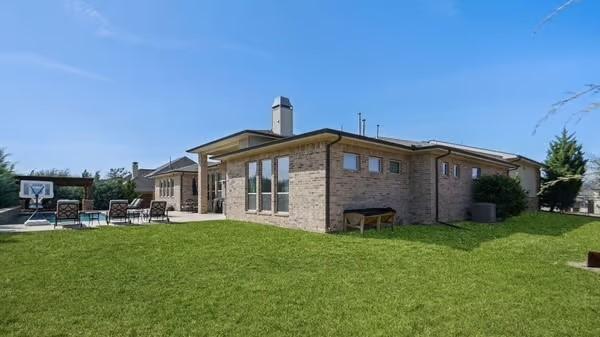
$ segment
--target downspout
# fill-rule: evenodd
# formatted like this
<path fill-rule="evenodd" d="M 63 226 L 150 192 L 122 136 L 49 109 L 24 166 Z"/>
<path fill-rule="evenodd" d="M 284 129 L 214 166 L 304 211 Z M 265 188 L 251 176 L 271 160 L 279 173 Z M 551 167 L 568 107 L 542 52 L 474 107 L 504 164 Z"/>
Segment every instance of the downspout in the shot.
<path fill-rule="evenodd" d="M 439 163 L 439 159 L 441 159 L 445 157 L 450 155 L 453 151 L 449 148 L 446 153 L 437 157 L 435 157 L 435 191 L 436 195 L 435 196 L 435 208 L 436 212 L 435 221 L 436 223 L 445 225 L 456 228 L 462 229 L 464 228 L 449 223 L 443 222 L 439 220 L 439 169 L 440 171 Z"/>
<path fill-rule="evenodd" d="M 331 156 L 331 146 L 337 143 L 342 139 L 341 132 L 335 141 L 331 142 L 326 145 L 326 154 L 325 183 L 326 187 L 325 196 L 325 218 L 326 230 L 327 232 L 330 228 L 330 192 L 331 162 L 330 164 Z"/>

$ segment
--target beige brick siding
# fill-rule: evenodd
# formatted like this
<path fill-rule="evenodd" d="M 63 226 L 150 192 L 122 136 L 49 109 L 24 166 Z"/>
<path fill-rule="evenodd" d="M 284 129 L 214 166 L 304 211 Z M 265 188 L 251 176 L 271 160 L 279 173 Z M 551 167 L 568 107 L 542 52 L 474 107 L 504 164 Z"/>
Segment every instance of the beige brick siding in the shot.
<path fill-rule="evenodd" d="M 165 201 L 167 202 L 167 207 L 173 207 L 174 210 L 180 210 L 184 202 L 188 199 L 198 200 L 196 195 L 194 197 L 192 187 L 194 177 L 197 179 L 197 174 L 193 173 L 184 173 L 178 172 L 171 174 L 165 175 L 155 178 L 155 183 L 154 200 Z M 169 180 L 172 179 L 174 183 L 173 195 L 170 194 L 161 196 L 160 193 L 160 182 Z"/>
<path fill-rule="evenodd" d="M 439 159 L 439 163 L 438 170 L 440 170 L 439 179 L 439 221 L 457 221 L 466 219 L 468 210 L 472 203 L 472 191 L 473 187 L 472 168 L 477 167 L 481 168 L 481 175 L 495 175 L 493 174 L 507 175 L 507 169 L 489 165 L 484 162 L 467 160 L 456 156 L 450 156 Z M 447 177 L 442 174 L 441 167 L 443 162 L 449 162 L 449 173 Z M 460 168 L 460 177 L 453 177 L 453 165 L 457 164 Z"/>
<path fill-rule="evenodd" d="M 435 222 L 435 160 L 433 155 L 429 154 L 415 154 L 410 157 L 409 182 L 410 180 L 409 191 L 408 223 L 421 224 L 429 224 Z"/>
<path fill-rule="evenodd" d="M 349 144 L 339 143 L 331 146 L 331 173 L 330 218 L 331 230 L 341 230 L 343 225 L 343 211 L 352 208 L 391 207 L 397 211 L 396 222 L 408 222 L 409 184 L 410 161 L 409 157 L 401 153 L 362 147 Z M 358 154 L 360 159 L 359 171 L 355 172 L 343 169 L 343 157 L 344 153 Z M 369 173 L 368 164 L 369 157 L 382 158 L 383 169 L 381 173 Z M 399 174 L 389 172 L 390 159 L 401 163 L 401 170 Z"/>
<path fill-rule="evenodd" d="M 225 212 L 226 218 L 262 223 L 266 223 L 289 228 L 297 228 L 310 231 L 325 232 L 325 143 L 317 143 L 298 146 L 275 152 L 266 152 L 260 155 L 236 159 L 227 161 L 227 174 Z M 288 155 L 290 159 L 290 168 L 289 215 L 278 215 L 274 212 L 246 212 L 246 164 L 251 161 L 259 161 L 263 159 L 272 159 L 275 164 L 275 158 Z M 271 199 L 275 201 L 275 192 Z M 272 172 L 276 174 L 276 167 Z M 275 210 L 274 204 L 271 209 Z"/>

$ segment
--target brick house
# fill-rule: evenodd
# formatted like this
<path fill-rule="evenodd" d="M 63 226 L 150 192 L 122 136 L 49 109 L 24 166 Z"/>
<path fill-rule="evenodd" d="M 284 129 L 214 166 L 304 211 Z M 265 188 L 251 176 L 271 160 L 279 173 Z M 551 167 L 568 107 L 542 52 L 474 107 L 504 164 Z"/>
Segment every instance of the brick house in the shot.
<path fill-rule="evenodd" d="M 167 207 L 177 210 L 181 210 L 184 203 L 189 200 L 198 203 L 198 197 L 197 181 L 198 173 L 198 166 L 196 162 L 189 158 L 185 157 L 181 157 L 162 165 L 146 175 L 146 178 L 153 180 L 153 184 L 154 200 L 167 201 Z"/>
<path fill-rule="evenodd" d="M 376 138 L 330 129 L 322 129 L 300 134 L 293 135 L 293 108 L 288 98 L 277 96 L 272 107 L 272 130 L 244 130 L 193 148 L 187 151 L 198 155 L 198 208 L 200 213 L 210 212 L 213 200 L 211 175 L 219 174 L 225 214 L 228 219 L 244 220 L 318 232 L 329 232 L 342 230 L 343 210 L 354 208 L 389 207 L 396 209 L 398 223 L 430 223 L 462 220 L 466 218 L 471 202 L 473 180 L 482 175 L 500 174 L 507 175 L 520 175 L 533 173 L 533 177 L 521 180 L 531 188 L 531 208 L 538 208 L 535 194 L 539 189 L 539 172 L 541 164 L 521 156 L 495 151 L 435 141 L 416 142 L 390 138 Z"/>

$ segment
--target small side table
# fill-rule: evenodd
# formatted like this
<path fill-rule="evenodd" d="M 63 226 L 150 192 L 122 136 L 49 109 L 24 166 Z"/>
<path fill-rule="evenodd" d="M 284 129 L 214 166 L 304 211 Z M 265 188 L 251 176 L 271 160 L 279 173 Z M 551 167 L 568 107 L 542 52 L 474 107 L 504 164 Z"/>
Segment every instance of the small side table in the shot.
<path fill-rule="evenodd" d="M 81 216 L 83 215 L 87 216 L 87 220 L 90 225 L 93 224 L 94 219 L 96 222 L 97 220 L 98 225 L 100 225 L 100 212 L 98 211 L 81 211 L 80 213 L 79 211 L 80 221 L 81 223 Z"/>

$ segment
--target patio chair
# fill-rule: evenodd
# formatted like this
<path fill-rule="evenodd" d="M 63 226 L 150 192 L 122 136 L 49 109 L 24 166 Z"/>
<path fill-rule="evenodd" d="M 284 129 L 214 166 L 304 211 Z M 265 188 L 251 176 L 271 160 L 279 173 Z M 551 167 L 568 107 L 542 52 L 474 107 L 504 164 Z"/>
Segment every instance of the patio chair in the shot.
<path fill-rule="evenodd" d="M 180 210 L 187 212 L 194 212 L 198 210 L 198 204 L 197 200 L 191 199 L 187 199 L 183 204 L 182 209 Z"/>
<path fill-rule="evenodd" d="M 150 222 L 154 219 L 166 220 L 167 224 L 169 221 L 167 206 L 167 202 L 165 201 L 158 201 L 154 200 L 150 202 L 150 207 L 145 215 L 147 217 L 148 221 L 149 222 Z"/>
<path fill-rule="evenodd" d="M 59 221 L 69 220 L 73 220 L 74 224 L 78 224 L 82 226 L 79 216 L 79 200 L 58 200 L 56 208 L 55 216 L 54 229 L 57 226 Z"/>
<path fill-rule="evenodd" d="M 127 200 L 110 200 L 108 213 L 106 219 L 107 224 L 116 219 L 120 219 L 124 220 L 129 223 L 128 209 L 129 205 Z"/>
<path fill-rule="evenodd" d="M 136 198 L 132 200 L 132 201 L 128 206 L 129 209 L 140 209 L 143 201 L 141 198 Z"/>

